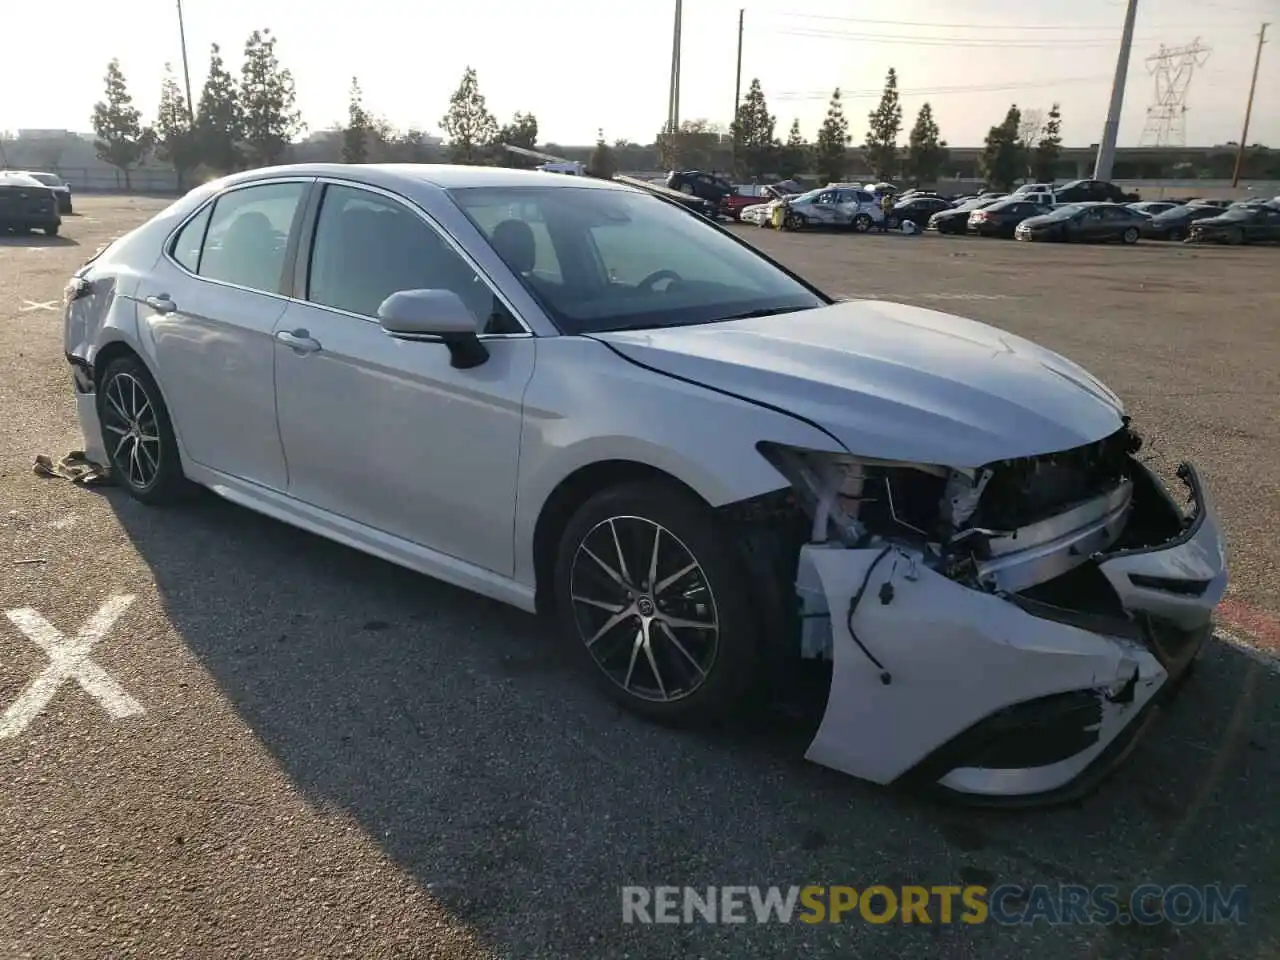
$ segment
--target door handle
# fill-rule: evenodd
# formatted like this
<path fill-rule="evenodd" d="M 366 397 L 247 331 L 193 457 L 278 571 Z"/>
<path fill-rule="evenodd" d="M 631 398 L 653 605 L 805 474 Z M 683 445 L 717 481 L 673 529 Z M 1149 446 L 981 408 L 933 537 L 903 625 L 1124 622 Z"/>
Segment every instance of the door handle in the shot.
<path fill-rule="evenodd" d="M 165 314 L 174 312 L 177 308 L 177 306 L 167 293 L 163 293 L 146 297 L 144 302 L 150 307 L 158 313 Z"/>
<path fill-rule="evenodd" d="M 300 328 L 293 331 L 280 331 L 275 334 L 276 339 L 286 345 L 299 354 L 308 354 L 316 352 L 322 348 L 320 342 L 309 335 L 309 331 Z"/>

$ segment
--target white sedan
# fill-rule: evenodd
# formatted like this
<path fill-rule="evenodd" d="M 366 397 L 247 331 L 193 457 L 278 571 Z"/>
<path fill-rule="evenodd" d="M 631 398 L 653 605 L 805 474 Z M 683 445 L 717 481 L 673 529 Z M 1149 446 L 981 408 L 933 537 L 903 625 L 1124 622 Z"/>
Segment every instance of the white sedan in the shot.
<path fill-rule="evenodd" d="M 1227 576 L 1217 516 L 1192 466 L 1181 471 L 1194 508 L 1189 516 L 1134 454 L 1139 442 L 1116 396 L 1074 363 L 1013 335 L 955 316 L 890 302 L 836 301 L 726 231 L 653 195 L 605 181 L 480 167 L 302 165 L 253 170 L 199 187 L 79 269 L 66 288 L 65 344 L 87 448 L 136 500 L 174 504 L 195 484 L 269 516 L 523 609 L 554 613 L 588 673 L 625 706 L 656 721 L 689 723 L 722 717 L 742 704 L 754 681 L 783 659 L 831 660 L 831 692 L 808 759 L 878 783 L 917 782 L 978 798 L 1044 798 L 1086 788 L 1120 753 L 1206 643 Z"/>

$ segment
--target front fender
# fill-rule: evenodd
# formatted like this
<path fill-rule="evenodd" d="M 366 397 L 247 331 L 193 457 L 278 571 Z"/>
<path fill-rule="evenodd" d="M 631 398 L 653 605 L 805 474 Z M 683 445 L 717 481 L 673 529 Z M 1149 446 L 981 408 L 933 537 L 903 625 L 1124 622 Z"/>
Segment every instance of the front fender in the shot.
<path fill-rule="evenodd" d="M 545 503 L 562 481 L 585 466 L 606 461 L 630 461 L 660 470 L 687 485 L 714 508 L 787 487 L 789 483 L 755 448 L 761 440 L 841 453 L 848 452 L 830 436 L 793 416 L 635 365 L 596 340 L 574 337 L 555 337 L 539 341 L 536 370 L 525 396 L 515 534 L 516 580 L 534 584 L 534 530 Z"/>

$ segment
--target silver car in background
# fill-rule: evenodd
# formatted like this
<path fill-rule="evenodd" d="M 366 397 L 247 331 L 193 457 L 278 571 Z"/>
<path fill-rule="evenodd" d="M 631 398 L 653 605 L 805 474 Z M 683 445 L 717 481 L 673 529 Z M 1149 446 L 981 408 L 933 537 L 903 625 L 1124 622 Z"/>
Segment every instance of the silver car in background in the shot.
<path fill-rule="evenodd" d="M 831 689 L 808 759 L 878 783 L 914 781 L 978 799 L 1051 797 L 1086 788 L 1116 760 L 1204 646 L 1228 576 L 1216 514 L 1193 466 L 1183 466 L 1189 514 L 1134 455 L 1140 444 L 1118 397 L 1077 365 L 1014 335 L 959 317 L 892 302 L 836 301 L 718 226 L 648 192 L 601 180 L 481 167 L 318 164 L 259 169 L 203 185 L 96 255 L 66 285 L 65 345 L 87 448 L 139 502 L 174 504 L 195 484 L 261 513 L 511 605 L 554 615 L 587 671 L 625 707 L 659 722 L 690 723 L 722 717 L 748 703 L 757 680 L 805 657 L 830 663 Z"/>

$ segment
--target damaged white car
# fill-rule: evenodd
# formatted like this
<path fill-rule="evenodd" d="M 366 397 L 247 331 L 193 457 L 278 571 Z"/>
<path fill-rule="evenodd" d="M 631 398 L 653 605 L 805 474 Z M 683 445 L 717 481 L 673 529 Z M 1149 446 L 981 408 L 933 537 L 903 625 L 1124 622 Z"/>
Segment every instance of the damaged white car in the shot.
<path fill-rule="evenodd" d="M 1193 467 L 1182 468 L 1187 508 L 1134 456 L 1140 444 L 1116 396 L 1077 366 L 1024 340 L 963 318 L 888 302 L 835 301 L 727 232 L 652 195 L 599 180 L 478 167 L 305 165 L 253 171 L 202 186 L 86 263 L 66 287 L 66 341 L 87 447 L 139 501 L 171 503 L 196 483 L 249 508 L 526 610 L 554 612 L 591 674 L 628 707 L 662 722 L 693 722 L 733 711 L 757 678 L 784 660 L 832 660 L 830 695 L 808 759 L 878 783 L 919 782 L 982 798 L 1045 798 L 1084 788 L 1116 759 L 1205 644 L 1228 576 L 1217 517 Z"/>

